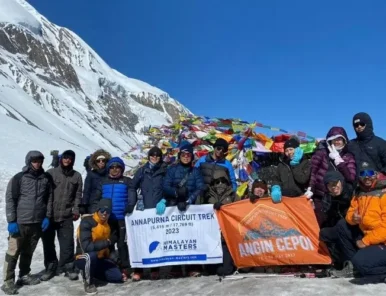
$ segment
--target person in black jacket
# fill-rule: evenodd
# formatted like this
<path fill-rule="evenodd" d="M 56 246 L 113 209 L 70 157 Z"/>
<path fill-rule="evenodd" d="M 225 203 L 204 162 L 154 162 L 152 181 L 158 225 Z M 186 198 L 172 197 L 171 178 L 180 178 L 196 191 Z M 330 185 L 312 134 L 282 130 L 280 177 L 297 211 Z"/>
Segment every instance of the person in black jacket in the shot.
<path fill-rule="evenodd" d="M 356 160 L 357 166 L 358 171 L 360 166 L 363 162 L 369 163 L 371 167 L 375 167 L 378 172 L 386 173 L 386 141 L 379 137 L 375 136 L 373 129 L 373 123 L 371 117 L 366 113 L 361 112 L 357 114 L 353 117 L 353 124 L 355 132 L 356 132 L 357 138 L 350 141 L 349 146 L 349 151 L 354 154 Z"/>
<path fill-rule="evenodd" d="M 276 177 L 272 184 L 271 193 L 272 200 L 276 203 L 281 201 L 282 196 L 293 197 L 298 197 L 304 195 L 311 176 L 311 165 L 309 160 L 303 157 L 303 150 L 299 147 L 300 145 L 299 141 L 295 138 L 291 138 L 284 143 L 284 157 L 278 165 Z"/>
<path fill-rule="evenodd" d="M 167 202 L 163 194 L 163 180 L 166 174 L 167 166 L 163 161 L 162 157 L 163 155 L 161 149 L 155 146 L 150 149 L 148 153 L 148 161 L 145 165 L 138 169 L 133 178 L 129 190 L 129 203 L 125 212 L 129 214 L 134 211 L 135 204 L 137 204 L 137 210 L 152 209 L 156 209 L 157 214 L 163 214 L 167 206 Z M 132 276 L 132 281 L 137 281 L 141 280 L 142 273 L 140 269 L 135 269 Z M 151 271 L 151 277 L 154 281 L 159 278 L 159 269 L 154 267 Z"/>
<path fill-rule="evenodd" d="M 321 227 L 320 234 L 320 240 L 326 243 L 332 257 L 334 266 L 338 269 L 342 266 L 343 263 L 340 258 L 342 258 L 341 253 L 336 244 L 337 240 L 339 239 L 337 229 L 337 225 L 339 221 L 345 222 L 345 217 L 353 195 L 353 186 L 351 183 L 345 182 L 345 179 L 339 171 L 330 171 L 325 174 L 324 182 L 328 191 L 322 199 L 323 209 L 327 218 Z"/>
<path fill-rule="evenodd" d="M 98 187 L 101 179 L 106 176 L 108 172 L 106 168 L 106 164 L 111 158 L 111 154 L 103 149 L 99 149 L 92 154 L 88 161 L 91 171 L 88 171 L 84 184 L 83 195 L 82 201 L 80 206 L 80 210 L 83 209 L 82 214 L 93 214 L 92 209 L 88 209 L 94 203 L 93 199 L 95 198 Z"/>
<path fill-rule="evenodd" d="M 25 285 L 35 285 L 40 283 L 39 279 L 30 275 L 31 268 L 30 268 L 32 257 L 42 233 L 48 229 L 53 213 L 53 190 L 52 179 L 49 175 L 45 173 L 42 167 L 44 157 L 42 153 L 38 151 L 29 151 L 25 159 L 25 166 L 20 173 L 16 174 L 8 183 L 5 200 L 6 214 L 9 235 L 8 240 L 8 249 L 5 256 L 5 260 L 3 270 L 3 277 L 4 283 L 1 288 L 4 293 L 8 295 L 18 294 L 17 288 L 15 284 L 15 271 L 18 259 L 19 261 L 19 277 L 18 284 Z"/>

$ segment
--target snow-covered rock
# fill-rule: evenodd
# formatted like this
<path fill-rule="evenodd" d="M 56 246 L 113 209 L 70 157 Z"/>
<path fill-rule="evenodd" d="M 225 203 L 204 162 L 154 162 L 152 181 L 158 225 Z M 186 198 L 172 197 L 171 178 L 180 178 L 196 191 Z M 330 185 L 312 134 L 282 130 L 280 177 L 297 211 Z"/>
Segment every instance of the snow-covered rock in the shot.
<path fill-rule="evenodd" d="M 182 113 L 191 112 L 163 91 L 144 82 L 126 77 L 110 67 L 78 36 L 70 30 L 53 24 L 38 12 L 24 0 L 0 0 L 0 115 L 4 115 L 69 142 L 89 146 L 106 148 L 115 153 L 127 151 L 129 147 L 143 141 L 144 137 L 140 132 L 149 125 L 160 125 L 170 123 Z"/>

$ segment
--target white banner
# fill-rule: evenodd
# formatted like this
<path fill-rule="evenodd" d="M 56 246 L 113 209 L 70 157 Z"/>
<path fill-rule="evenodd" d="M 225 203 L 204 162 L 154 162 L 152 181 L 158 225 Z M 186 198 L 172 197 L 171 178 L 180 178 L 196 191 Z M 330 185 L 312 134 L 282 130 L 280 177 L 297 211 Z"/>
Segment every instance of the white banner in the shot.
<path fill-rule="evenodd" d="M 127 241 L 129 249 L 129 254 L 131 267 L 145 268 L 172 265 L 203 264 L 213 264 L 222 263 L 222 253 L 220 228 L 212 205 L 189 205 L 186 212 L 181 212 L 175 207 L 167 207 L 163 215 L 156 215 L 156 209 L 150 209 L 142 211 L 134 211 L 133 214 L 126 216 Z"/>

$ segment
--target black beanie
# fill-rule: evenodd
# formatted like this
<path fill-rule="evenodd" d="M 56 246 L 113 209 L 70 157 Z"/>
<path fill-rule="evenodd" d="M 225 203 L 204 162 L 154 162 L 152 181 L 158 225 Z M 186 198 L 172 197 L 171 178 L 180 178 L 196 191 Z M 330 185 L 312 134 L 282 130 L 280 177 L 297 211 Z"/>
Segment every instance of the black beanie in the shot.
<path fill-rule="evenodd" d="M 291 138 L 285 142 L 284 146 L 284 150 L 288 148 L 294 148 L 294 149 L 299 147 L 300 144 L 298 140 L 294 138 Z"/>
<path fill-rule="evenodd" d="M 344 181 L 344 178 L 342 174 L 338 171 L 329 171 L 325 174 L 324 179 L 324 184 L 326 184 L 326 185 L 331 182 L 341 181 L 343 185 Z"/>
<path fill-rule="evenodd" d="M 110 211 L 111 213 L 112 207 L 112 201 L 111 199 L 103 198 L 99 201 L 98 206 L 97 212 L 98 211 L 101 209 L 106 209 Z"/>
<path fill-rule="evenodd" d="M 71 159 L 72 160 L 72 164 L 74 164 L 76 155 L 74 151 L 70 150 L 67 150 L 63 152 L 61 156 L 61 158 L 67 157 Z"/>
<path fill-rule="evenodd" d="M 213 146 L 214 148 L 219 147 L 223 147 L 225 151 L 223 152 L 227 152 L 228 151 L 228 147 L 229 147 L 228 143 L 225 139 L 219 138 L 215 141 L 215 142 Z"/>
<path fill-rule="evenodd" d="M 148 157 L 153 156 L 160 156 L 162 159 L 162 151 L 159 147 L 155 146 L 151 148 L 148 153 Z"/>

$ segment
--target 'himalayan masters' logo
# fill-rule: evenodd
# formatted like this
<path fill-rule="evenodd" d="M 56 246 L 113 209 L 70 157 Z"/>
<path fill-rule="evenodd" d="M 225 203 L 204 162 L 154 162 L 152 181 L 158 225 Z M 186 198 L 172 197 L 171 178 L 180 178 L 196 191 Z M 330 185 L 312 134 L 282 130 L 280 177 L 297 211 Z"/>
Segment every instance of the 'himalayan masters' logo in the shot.
<path fill-rule="evenodd" d="M 160 242 L 156 241 L 152 241 L 154 242 L 150 243 L 149 248 L 149 252 L 150 254 L 154 252 L 155 251 L 160 250 L 161 248 Z"/>

